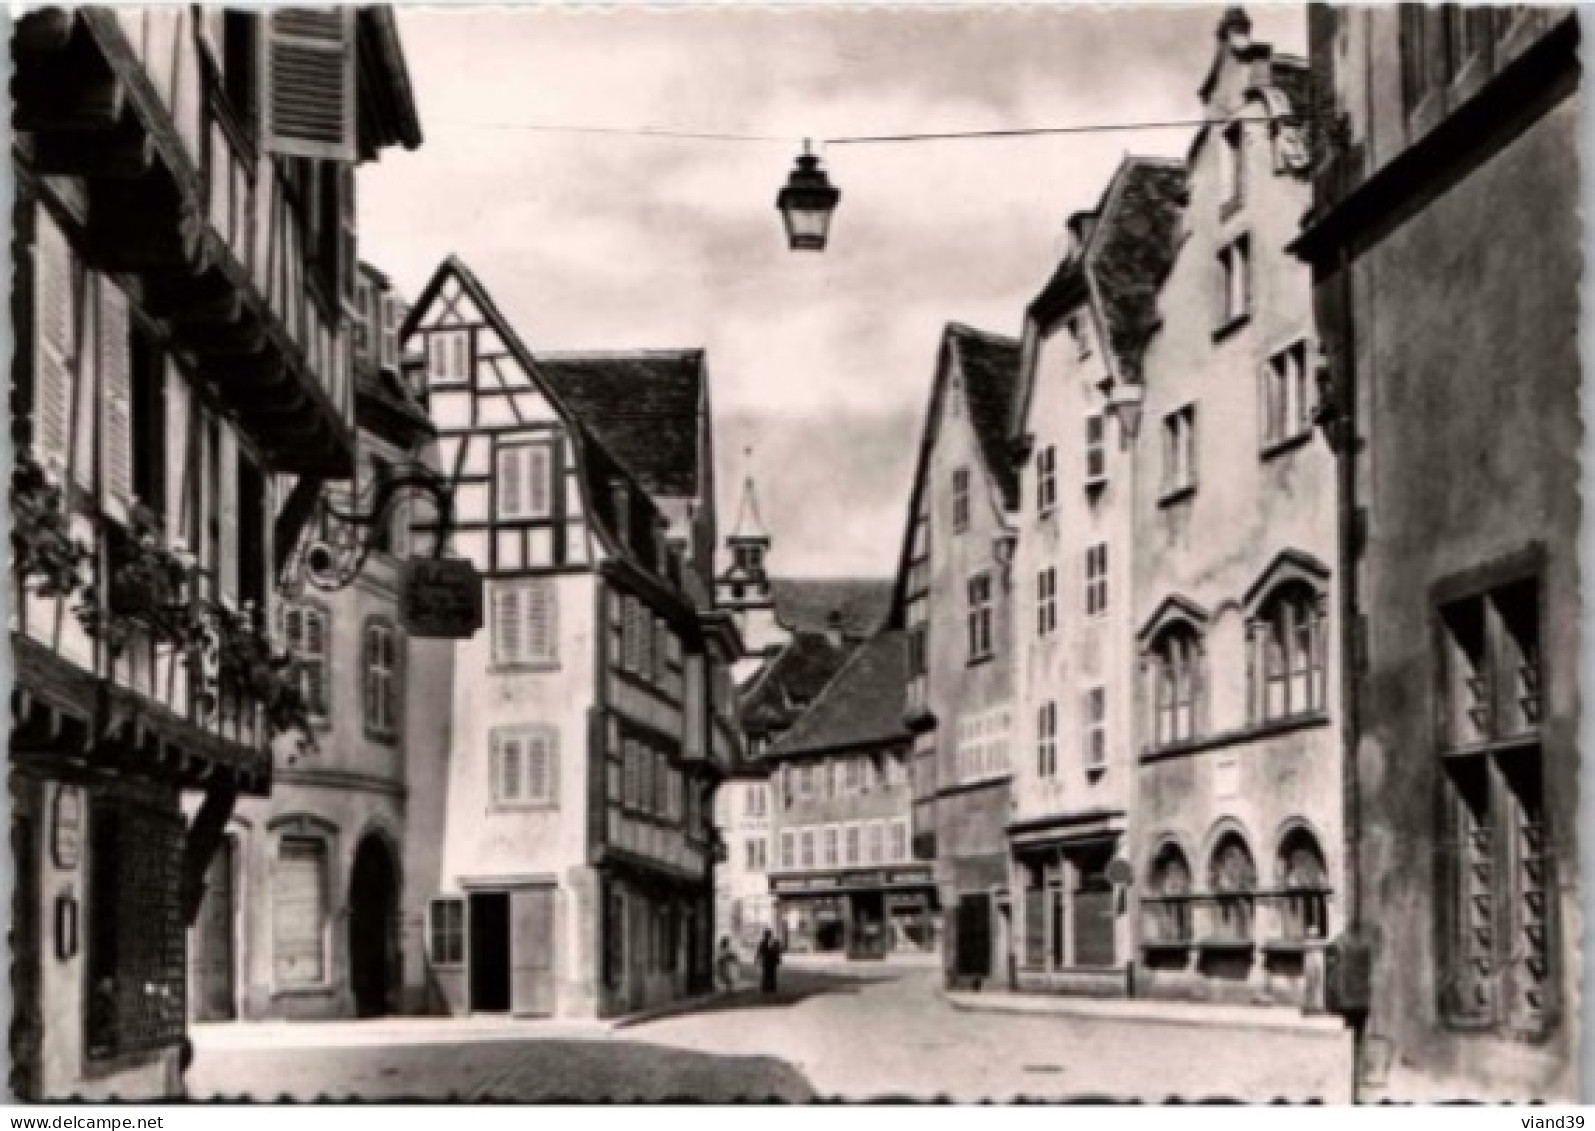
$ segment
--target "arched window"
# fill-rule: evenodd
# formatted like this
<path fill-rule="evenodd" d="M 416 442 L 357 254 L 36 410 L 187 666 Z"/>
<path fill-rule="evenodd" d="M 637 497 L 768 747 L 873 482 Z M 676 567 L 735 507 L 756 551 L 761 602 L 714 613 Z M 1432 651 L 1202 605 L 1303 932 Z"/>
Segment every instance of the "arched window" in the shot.
<path fill-rule="evenodd" d="M 1303 581 L 1293 581 L 1278 586 L 1261 605 L 1251 625 L 1251 699 L 1255 721 L 1266 722 L 1319 713 L 1325 709 L 1325 623 L 1322 594 Z"/>
<path fill-rule="evenodd" d="M 398 657 L 397 634 L 392 622 L 382 619 L 371 619 L 366 624 L 363 643 L 365 724 L 368 732 L 375 737 L 392 738 L 398 731 Z"/>
<path fill-rule="evenodd" d="M 1154 746 L 1162 747 L 1193 739 L 1200 734 L 1204 694 L 1204 656 L 1201 638 L 1193 626 L 1183 621 L 1176 621 L 1169 624 L 1154 640 L 1148 657 L 1153 724 Z"/>
<path fill-rule="evenodd" d="M 1291 941 L 1317 940 L 1327 938 L 1327 900 L 1331 889 L 1323 855 L 1315 839 L 1307 829 L 1298 827 L 1290 831 L 1281 841 L 1277 862 L 1281 908 L 1280 920 L 1283 939 Z"/>
<path fill-rule="evenodd" d="M 1256 881 L 1256 869 L 1252 854 L 1239 833 L 1231 831 L 1222 835 L 1214 847 L 1209 865 L 1208 885 L 1213 904 L 1212 937 L 1224 941 L 1248 941 L 1252 940 Z"/>
<path fill-rule="evenodd" d="M 308 718 L 313 724 L 326 725 L 330 718 L 330 674 L 329 653 L 331 624 L 330 616 L 325 610 L 313 605 L 289 606 L 284 612 L 284 627 L 287 646 L 295 667 Z"/>
<path fill-rule="evenodd" d="M 1177 845 L 1169 842 L 1161 848 L 1154 858 L 1150 871 L 1148 897 L 1150 941 L 1168 943 L 1187 942 L 1191 936 L 1190 899 L 1193 889 L 1191 870 L 1185 855 Z"/>

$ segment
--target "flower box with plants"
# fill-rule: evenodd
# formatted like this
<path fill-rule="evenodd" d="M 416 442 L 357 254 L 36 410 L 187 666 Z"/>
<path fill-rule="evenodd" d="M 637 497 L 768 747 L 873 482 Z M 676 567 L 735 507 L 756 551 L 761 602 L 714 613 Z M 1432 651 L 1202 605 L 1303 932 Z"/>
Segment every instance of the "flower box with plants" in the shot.
<path fill-rule="evenodd" d="M 86 567 L 92 557 L 91 548 L 73 534 L 66 490 L 29 452 L 17 453 L 11 486 L 13 569 L 22 588 L 43 597 L 71 597 L 87 586 Z"/>

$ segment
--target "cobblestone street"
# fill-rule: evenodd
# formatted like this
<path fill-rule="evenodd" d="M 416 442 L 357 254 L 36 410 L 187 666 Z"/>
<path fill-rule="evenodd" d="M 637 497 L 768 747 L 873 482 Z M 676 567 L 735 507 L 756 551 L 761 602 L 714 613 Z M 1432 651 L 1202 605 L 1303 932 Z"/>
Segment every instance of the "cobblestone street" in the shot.
<path fill-rule="evenodd" d="M 936 992 L 938 975 L 928 969 L 792 970 L 783 971 L 783 992 L 771 1001 L 746 990 L 697 1011 L 624 1029 L 528 1022 L 522 1040 L 511 1026 L 485 1031 L 459 1021 L 463 1040 L 448 1039 L 448 1022 L 427 1030 L 424 1041 L 403 1036 L 406 1021 L 275 1027 L 265 1040 L 215 1027 L 198 1033 L 196 1061 L 188 1077 L 192 1097 L 359 1097 L 532 1101 L 769 1099 L 797 1102 L 818 1098 L 1345 1100 L 1350 1079 L 1350 1038 L 1342 1033 L 1195 1025 L 1139 1018 L 1016 1015 L 956 1010 Z"/>

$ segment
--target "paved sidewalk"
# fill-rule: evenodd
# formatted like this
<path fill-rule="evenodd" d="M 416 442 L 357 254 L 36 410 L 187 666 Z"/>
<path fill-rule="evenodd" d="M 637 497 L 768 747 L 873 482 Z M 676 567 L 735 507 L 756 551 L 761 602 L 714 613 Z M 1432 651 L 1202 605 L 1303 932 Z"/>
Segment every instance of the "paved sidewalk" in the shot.
<path fill-rule="evenodd" d="M 1338 1037 L 1348 1031 L 1342 1018 L 1332 1015 L 1308 1015 L 1293 1007 L 1228 1005 L 1146 999 L 1096 998 L 1006 992 L 975 993 L 940 990 L 941 994 L 954 1009 L 963 1011 L 1077 1017 L 1199 1027 L 1276 1030 L 1306 1035 L 1317 1033 Z"/>
<path fill-rule="evenodd" d="M 433 1016 L 398 1016 L 352 1020 L 326 1020 L 201 1023 L 191 1026 L 190 1033 L 196 1050 L 237 1051 L 280 1048 L 374 1048 L 537 1040 L 600 1040 L 619 1030 L 697 1010 L 714 1007 L 744 991 L 707 994 L 613 1018 L 588 1019 L 518 1018 L 505 1015 Z"/>

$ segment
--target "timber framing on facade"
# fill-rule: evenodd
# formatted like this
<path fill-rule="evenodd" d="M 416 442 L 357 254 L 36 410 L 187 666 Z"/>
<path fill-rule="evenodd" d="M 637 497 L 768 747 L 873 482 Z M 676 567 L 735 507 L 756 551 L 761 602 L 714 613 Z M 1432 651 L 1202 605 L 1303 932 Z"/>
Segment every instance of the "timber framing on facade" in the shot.
<path fill-rule="evenodd" d="M 23 1096 L 168 1096 L 178 1091 L 188 1015 L 183 935 L 200 908 L 206 874 L 239 796 L 265 796 L 273 784 L 276 758 L 310 739 L 275 638 L 279 552 L 302 532 L 286 499 L 353 473 L 355 390 L 348 346 L 355 263 L 354 166 L 388 146 L 421 142 L 404 62 L 386 9 L 260 13 L 45 8 L 21 17 L 13 40 L 17 181 L 12 407 L 19 458 L 11 505 L 29 520 L 13 579 L 15 838 L 26 847 L 17 899 L 16 986 L 12 1083 Z M 279 63 L 305 66 L 339 94 L 311 121 L 259 63 L 269 42 Z M 83 928 L 45 963 L 43 933 L 64 898 Z M 326 45 L 315 58 L 301 57 L 305 32 Z"/>

